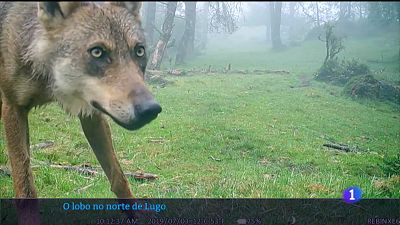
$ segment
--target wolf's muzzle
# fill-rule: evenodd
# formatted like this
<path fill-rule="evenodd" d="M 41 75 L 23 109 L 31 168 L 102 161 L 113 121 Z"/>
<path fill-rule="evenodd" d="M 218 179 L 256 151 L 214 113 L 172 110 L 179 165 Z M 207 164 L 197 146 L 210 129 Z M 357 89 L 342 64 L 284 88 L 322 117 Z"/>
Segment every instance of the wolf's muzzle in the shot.
<path fill-rule="evenodd" d="M 138 121 L 142 121 L 146 123 L 150 122 L 151 121 L 157 117 L 157 116 L 162 110 L 161 106 L 156 102 L 154 101 L 149 101 L 135 106 L 135 119 Z"/>
<path fill-rule="evenodd" d="M 161 106 L 156 102 L 153 100 L 149 101 L 143 102 L 141 104 L 135 105 L 134 110 L 135 108 L 135 114 L 134 118 L 127 123 L 122 122 L 118 119 L 116 118 L 104 109 L 101 105 L 96 102 L 95 101 L 91 102 L 92 106 L 111 117 L 117 124 L 129 130 L 135 130 L 139 129 L 150 122 L 155 119 L 162 110 Z"/>

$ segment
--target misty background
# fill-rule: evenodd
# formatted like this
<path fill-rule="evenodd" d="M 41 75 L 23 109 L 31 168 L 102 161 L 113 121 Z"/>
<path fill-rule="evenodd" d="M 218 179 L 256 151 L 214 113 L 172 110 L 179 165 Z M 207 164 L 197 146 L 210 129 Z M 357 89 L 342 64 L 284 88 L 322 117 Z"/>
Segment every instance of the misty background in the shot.
<path fill-rule="evenodd" d="M 210 42 L 221 49 L 228 47 L 239 49 L 246 48 L 246 44 L 257 44 L 259 48 L 270 48 L 278 50 L 299 46 L 304 42 L 317 39 L 324 35 L 324 24 L 333 23 L 335 27 L 335 35 L 350 38 L 362 38 L 390 33 L 394 37 L 399 37 L 399 26 L 400 2 L 394 2 L 145 2 L 142 8 L 142 20 L 146 33 L 149 50 L 150 62 L 149 69 L 160 69 L 162 62 L 171 65 L 178 65 L 190 62 L 190 60 L 210 49 Z"/>

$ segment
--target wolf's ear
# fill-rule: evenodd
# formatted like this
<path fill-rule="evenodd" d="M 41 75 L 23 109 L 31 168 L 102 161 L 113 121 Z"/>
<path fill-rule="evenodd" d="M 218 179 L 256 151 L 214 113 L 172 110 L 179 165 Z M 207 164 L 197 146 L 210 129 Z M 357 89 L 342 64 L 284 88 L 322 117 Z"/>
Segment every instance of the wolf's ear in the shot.
<path fill-rule="evenodd" d="M 55 28 L 61 24 L 63 20 L 69 16 L 74 10 L 80 6 L 80 2 L 39 2 L 38 5 L 38 16 L 39 20 L 45 27 L 45 28 L 49 30 Z"/>
<path fill-rule="evenodd" d="M 142 2 L 130 2 L 126 1 L 124 2 L 112 2 L 112 4 L 122 7 L 124 7 L 130 12 L 137 18 L 138 18 L 140 14 L 140 10 L 142 5 Z"/>

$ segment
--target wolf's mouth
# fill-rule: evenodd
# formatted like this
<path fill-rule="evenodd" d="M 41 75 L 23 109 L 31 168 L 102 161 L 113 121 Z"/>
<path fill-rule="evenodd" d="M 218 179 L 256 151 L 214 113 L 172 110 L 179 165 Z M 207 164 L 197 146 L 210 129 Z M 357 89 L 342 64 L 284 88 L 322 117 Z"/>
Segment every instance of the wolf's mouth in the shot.
<path fill-rule="evenodd" d="M 152 120 L 145 121 L 147 120 L 140 120 L 134 119 L 132 120 L 128 123 L 124 123 L 119 120 L 112 115 L 103 108 L 100 104 L 95 101 L 91 101 L 91 105 L 98 110 L 107 115 L 115 122 L 120 126 L 128 130 L 132 130 L 131 131 L 140 129 L 141 128 L 145 125 L 151 121 Z"/>

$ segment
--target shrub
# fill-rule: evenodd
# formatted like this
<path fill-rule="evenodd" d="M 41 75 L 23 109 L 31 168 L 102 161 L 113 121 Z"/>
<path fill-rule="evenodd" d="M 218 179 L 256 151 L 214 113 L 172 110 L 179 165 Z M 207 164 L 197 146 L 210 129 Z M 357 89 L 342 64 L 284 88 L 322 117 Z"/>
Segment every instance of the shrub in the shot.
<path fill-rule="evenodd" d="M 323 64 L 316 74 L 316 79 L 322 81 L 328 82 L 333 84 L 342 86 L 346 84 L 350 79 L 356 76 L 370 74 L 370 71 L 367 65 L 361 63 L 354 59 L 347 61 L 343 60 L 340 62 L 336 59 L 332 59 Z"/>
<path fill-rule="evenodd" d="M 372 75 L 366 75 L 362 76 L 357 76 L 351 79 L 345 86 L 343 90 L 343 94 L 356 98 L 364 98 L 377 99 L 379 94 L 380 85 L 379 81 L 375 79 Z"/>
<path fill-rule="evenodd" d="M 362 75 L 360 76 L 356 76 L 351 79 L 345 86 L 343 90 L 343 93 L 354 98 L 361 98 L 378 99 L 391 101 L 397 104 L 400 104 L 400 86 L 390 84 L 383 81 L 376 80 L 372 75 Z"/>
<path fill-rule="evenodd" d="M 335 84 L 339 84 L 343 82 L 342 79 L 341 79 L 344 73 L 344 69 L 343 69 L 338 61 L 339 60 L 329 60 L 324 64 L 323 64 L 319 70 L 318 70 L 316 75 L 316 79 L 320 81 L 330 82 Z"/>
<path fill-rule="evenodd" d="M 348 76 L 349 80 L 353 77 L 361 75 L 367 75 L 371 73 L 370 69 L 369 68 L 366 64 L 363 64 L 358 61 L 354 59 L 347 61 L 342 61 L 342 66 L 344 67 L 346 76 L 347 78 Z"/>

